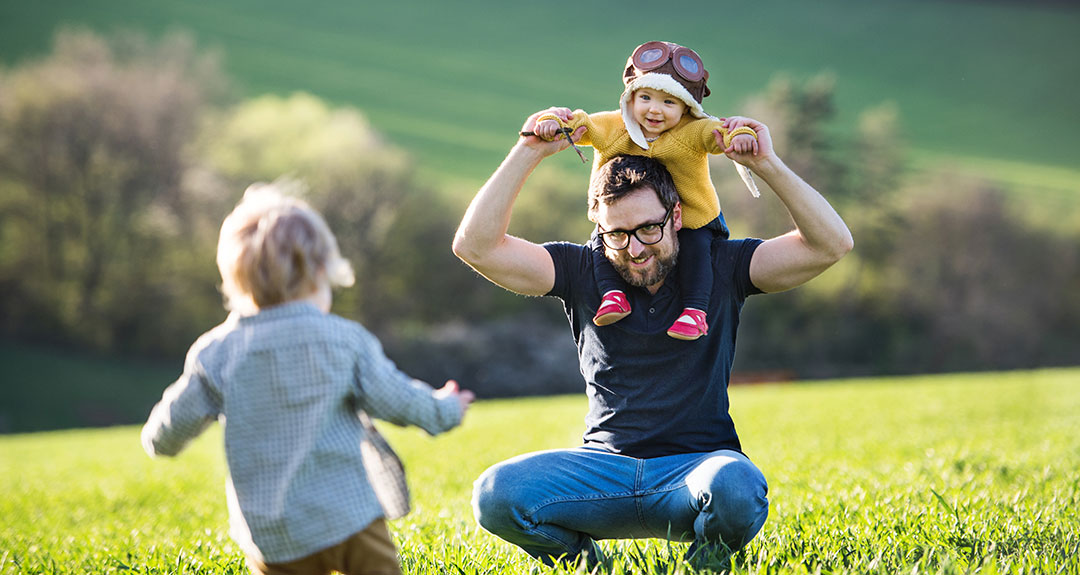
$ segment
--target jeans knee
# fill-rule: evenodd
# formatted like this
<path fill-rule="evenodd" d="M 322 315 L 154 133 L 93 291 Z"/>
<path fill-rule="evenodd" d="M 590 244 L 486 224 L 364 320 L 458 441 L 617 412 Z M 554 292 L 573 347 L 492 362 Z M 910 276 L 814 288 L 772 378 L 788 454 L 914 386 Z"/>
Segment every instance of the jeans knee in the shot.
<path fill-rule="evenodd" d="M 734 517 L 742 517 L 751 523 L 768 513 L 767 485 L 757 469 L 746 465 L 724 470 L 715 480 L 713 486 L 713 495 L 720 503 L 726 511 Z"/>
<path fill-rule="evenodd" d="M 704 472 L 695 477 L 688 478 L 688 484 L 694 485 L 702 507 L 699 522 L 695 526 L 699 529 L 698 536 L 710 540 L 720 539 L 732 549 L 738 549 L 753 539 L 764 524 L 768 514 L 767 483 L 759 470 L 746 459 L 734 458 L 711 468 L 698 470 Z"/>
<path fill-rule="evenodd" d="M 474 517 L 478 524 L 488 531 L 492 530 L 489 524 L 494 518 L 499 510 L 505 508 L 498 502 L 499 492 L 496 487 L 497 483 L 496 475 L 493 468 L 489 468 L 476 479 L 473 485 L 472 504 Z"/>
<path fill-rule="evenodd" d="M 518 505 L 520 485 L 513 470 L 507 468 L 503 462 L 484 471 L 474 482 L 472 502 L 474 517 L 479 525 L 488 531 L 497 534 L 503 533 L 508 529 L 514 529 L 520 521 L 514 519 L 520 515 L 516 509 Z"/>

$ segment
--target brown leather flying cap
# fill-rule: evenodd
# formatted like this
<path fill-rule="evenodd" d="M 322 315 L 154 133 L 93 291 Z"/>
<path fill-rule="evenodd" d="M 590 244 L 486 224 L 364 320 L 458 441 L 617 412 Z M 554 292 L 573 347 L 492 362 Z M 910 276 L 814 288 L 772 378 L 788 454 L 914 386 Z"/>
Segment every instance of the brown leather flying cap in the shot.
<path fill-rule="evenodd" d="M 627 60 L 627 66 L 624 73 L 624 85 L 628 85 L 635 79 L 649 73 L 655 73 L 668 75 L 687 89 L 690 94 L 700 104 L 703 98 L 711 93 L 706 84 L 709 75 L 697 53 L 690 49 L 674 43 L 662 41 L 651 41 L 638 46 Z"/>

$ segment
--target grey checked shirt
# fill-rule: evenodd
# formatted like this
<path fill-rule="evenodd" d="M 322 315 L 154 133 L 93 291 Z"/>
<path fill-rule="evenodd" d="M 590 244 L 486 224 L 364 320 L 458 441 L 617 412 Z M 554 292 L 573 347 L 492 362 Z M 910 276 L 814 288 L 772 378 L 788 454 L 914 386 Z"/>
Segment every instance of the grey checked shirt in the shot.
<path fill-rule="evenodd" d="M 396 518 L 408 512 L 408 496 L 400 462 L 372 426 L 368 415 L 401 425 L 414 424 L 434 435 L 458 425 L 463 415 L 457 397 L 435 399 L 431 386 L 405 375 L 385 356 L 377 339 L 359 324 L 331 314 L 325 314 L 308 302 L 294 302 L 265 309 L 251 316 L 230 315 L 226 321 L 200 337 L 190 348 L 182 376 L 166 389 L 141 432 L 144 449 L 151 455 L 175 455 L 215 420 L 221 420 L 230 478 L 227 491 L 232 536 L 246 553 L 271 564 L 298 559 L 335 544 L 361 530 L 378 517 Z"/>

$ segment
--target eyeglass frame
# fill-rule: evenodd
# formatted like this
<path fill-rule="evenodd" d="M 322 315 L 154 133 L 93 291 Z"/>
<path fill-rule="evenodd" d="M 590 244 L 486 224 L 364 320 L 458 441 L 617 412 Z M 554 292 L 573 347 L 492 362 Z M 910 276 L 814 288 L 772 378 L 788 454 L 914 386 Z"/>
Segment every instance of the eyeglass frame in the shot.
<path fill-rule="evenodd" d="M 664 231 L 669 220 L 673 214 L 674 208 L 673 204 L 666 212 L 664 219 L 660 222 L 654 222 L 643 224 L 631 230 L 622 230 L 598 231 L 597 233 L 603 246 L 616 251 L 626 250 L 629 246 L 631 237 L 635 238 L 643 245 L 654 245 L 660 243 L 664 238 Z M 659 226 L 660 231 L 659 238 L 654 241 L 648 242 L 641 239 L 638 235 L 638 231 L 651 226 Z M 614 247 L 608 244 L 606 237 L 612 234 L 621 234 L 626 234 L 626 243 L 621 247 Z M 598 230 L 602 230 L 598 223 L 597 225 Z"/>

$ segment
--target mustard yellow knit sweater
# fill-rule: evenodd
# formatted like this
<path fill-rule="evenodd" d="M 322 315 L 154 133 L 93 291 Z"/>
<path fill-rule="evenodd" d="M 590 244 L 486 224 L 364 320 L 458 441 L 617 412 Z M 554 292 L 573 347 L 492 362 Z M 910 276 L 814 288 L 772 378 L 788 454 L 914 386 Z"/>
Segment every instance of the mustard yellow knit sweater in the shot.
<path fill-rule="evenodd" d="M 748 126 L 728 131 L 717 118 L 698 119 L 686 114 L 676 126 L 662 133 L 646 150 L 634 143 L 627 132 L 620 111 L 609 111 L 590 114 L 577 110 L 568 124 L 553 114 L 542 115 L 536 120 L 555 119 L 564 127 L 575 129 L 583 124 L 588 129 L 578 144 L 592 146 L 596 151 L 592 169 L 594 173 L 611 158 L 621 154 L 646 156 L 661 160 L 670 172 L 681 200 L 683 226 L 693 229 L 702 227 L 720 215 L 719 200 L 709 174 L 708 154 L 721 154 L 737 134 L 757 135 Z M 719 130 L 723 137 L 725 148 L 717 146 L 713 130 Z"/>

